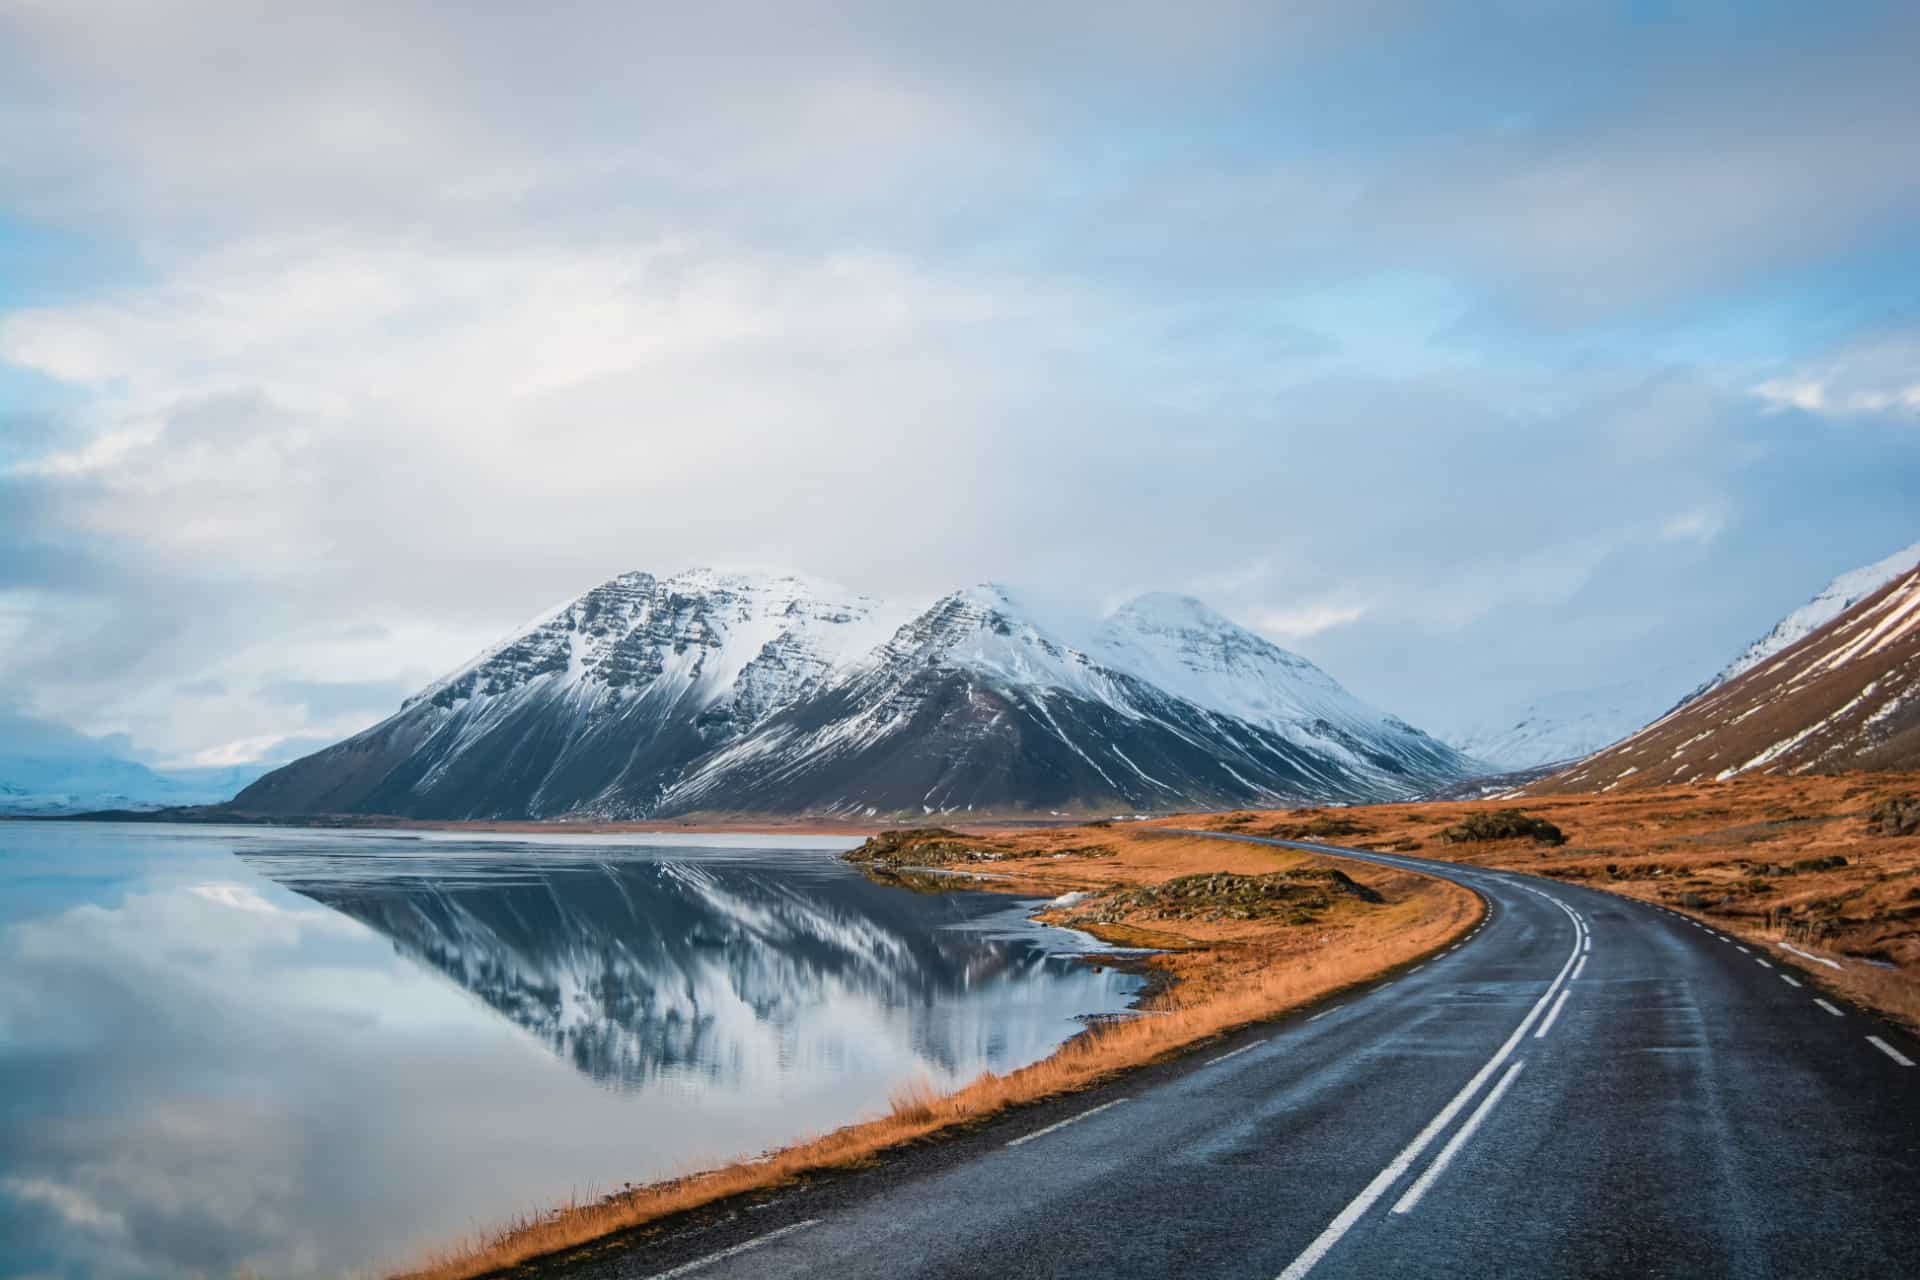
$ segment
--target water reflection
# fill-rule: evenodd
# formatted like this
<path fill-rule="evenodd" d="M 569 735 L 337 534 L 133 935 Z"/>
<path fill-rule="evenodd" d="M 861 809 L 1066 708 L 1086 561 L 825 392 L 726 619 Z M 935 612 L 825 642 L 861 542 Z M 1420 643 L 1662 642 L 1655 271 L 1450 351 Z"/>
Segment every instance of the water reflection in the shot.
<path fill-rule="evenodd" d="M 521 850 L 444 850 L 424 869 L 417 859 L 352 856 L 325 850 L 281 849 L 242 855 L 263 874 L 390 937 L 401 953 L 443 973 L 595 1079 L 634 1088 L 663 1077 L 738 1088 L 805 1071 L 837 1069 L 887 1021 L 940 1077 L 1007 1061 L 1010 1048 L 1031 1052 L 1031 1041 L 1005 1025 L 1021 1006 L 1056 1010 L 1062 984 L 1089 1007 L 1110 1007 L 1129 980 L 1095 973 L 1040 948 L 1031 929 L 1000 936 L 973 926 L 1005 915 L 1006 901 L 978 893 L 922 897 L 880 886 L 804 855 L 770 869 L 764 857 L 604 861 L 530 856 Z M 1033 999 L 1041 982 L 1054 989 Z"/>
<path fill-rule="evenodd" d="M 354 834 L 0 824 L 0 1274 L 325 1274 L 367 1265 L 576 1190 L 659 1176 L 858 1119 L 895 1085 L 922 1073 L 947 1081 L 1036 1059 L 1078 1028 L 1073 1015 L 1125 1007 L 1133 980 L 1050 956 L 1016 905 L 980 894 L 924 897 L 867 884 L 818 850 L 648 848 L 412 839 Z"/>

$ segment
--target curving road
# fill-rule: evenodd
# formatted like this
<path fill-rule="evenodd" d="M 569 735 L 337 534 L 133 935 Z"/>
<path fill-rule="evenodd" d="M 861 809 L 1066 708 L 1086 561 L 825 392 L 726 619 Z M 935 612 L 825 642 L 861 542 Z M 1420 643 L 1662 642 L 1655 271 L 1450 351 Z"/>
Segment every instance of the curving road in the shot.
<path fill-rule="evenodd" d="M 1490 908 L 1473 937 L 1415 967 L 1329 1004 L 1239 1034 L 1207 1050 L 853 1175 L 820 1182 L 751 1210 L 722 1209 L 658 1239 L 628 1243 L 563 1268 L 570 1276 L 1117 1277 L 1677 1276 L 1920 1277 L 1920 1045 L 1866 1013 L 1821 995 L 1788 960 L 1661 909 L 1581 887 L 1429 860 L 1289 842 L 1254 840 L 1431 872 L 1475 889 Z"/>

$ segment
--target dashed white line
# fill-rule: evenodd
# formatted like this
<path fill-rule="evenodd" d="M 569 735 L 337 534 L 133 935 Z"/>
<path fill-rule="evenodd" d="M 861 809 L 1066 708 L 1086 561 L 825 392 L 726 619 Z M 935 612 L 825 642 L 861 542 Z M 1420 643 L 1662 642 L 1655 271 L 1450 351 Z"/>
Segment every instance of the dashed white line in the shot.
<path fill-rule="evenodd" d="M 1770 969 L 1773 967 L 1770 962 L 1762 958 L 1755 957 L 1756 963 L 1762 967 Z"/>
<path fill-rule="evenodd" d="M 1561 991 L 1559 996 L 1544 1020 L 1534 1034 L 1534 1038 L 1544 1038 L 1551 1028 L 1559 1015 L 1571 992 L 1570 986 Z"/>
<path fill-rule="evenodd" d="M 1212 1065 L 1238 1056 L 1260 1046 L 1265 1041 L 1256 1041 L 1212 1058 L 1204 1065 Z"/>
<path fill-rule="evenodd" d="M 1818 1006 L 1829 1014 L 1836 1017 L 1840 1017 L 1844 1016 L 1842 1010 L 1823 999 L 1815 998 L 1813 1002 Z"/>
<path fill-rule="evenodd" d="M 1410 976 L 1419 972 L 1425 967 L 1425 962 L 1420 965 L 1416 966 L 1412 969 L 1407 971 L 1406 976 Z"/>
<path fill-rule="evenodd" d="M 1525 1064 L 1524 1058 L 1515 1062 L 1421 1176 L 1393 1207 L 1393 1214 L 1405 1214 L 1412 1210 L 1435 1181 L 1445 1170 L 1509 1088 Z"/>
<path fill-rule="evenodd" d="M 1784 983 L 1797 988 L 1802 987 L 1802 983 L 1790 976 L 1783 973 L 1779 975 Z"/>
<path fill-rule="evenodd" d="M 1865 1038 L 1875 1047 L 1902 1067 L 1914 1067 L 1914 1062 L 1898 1050 L 1878 1036 L 1869 1035 Z"/>
<path fill-rule="evenodd" d="M 1584 953 L 1570 976 L 1569 982 L 1578 980 L 1585 966 L 1589 957 Z"/>
<path fill-rule="evenodd" d="M 1341 1005 L 1332 1007 L 1314 1015 L 1308 1019 L 1308 1022 L 1313 1022 L 1325 1017 L 1337 1011 L 1345 1006 Z"/>
<path fill-rule="evenodd" d="M 1018 1146 L 1054 1132 L 1130 1100 L 1124 1097 L 1094 1107 L 1063 1120 L 1010 1141 L 1006 1144 L 1009 1148 Z"/>
<path fill-rule="evenodd" d="M 691 1261 L 654 1276 L 651 1280 L 667 1280 L 688 1274 L 710 1265 L 760 1247 L 775 1240 L 819 1224 L 822 1219 L 810 1219 L 783 1227 L 743 1243 Z"/>
<path fill-rule="evenodd" d="M 1743 946 L 1736 946 L 1736 949 L 1742 954 L 1750 954 L 1749 950 Z"/>

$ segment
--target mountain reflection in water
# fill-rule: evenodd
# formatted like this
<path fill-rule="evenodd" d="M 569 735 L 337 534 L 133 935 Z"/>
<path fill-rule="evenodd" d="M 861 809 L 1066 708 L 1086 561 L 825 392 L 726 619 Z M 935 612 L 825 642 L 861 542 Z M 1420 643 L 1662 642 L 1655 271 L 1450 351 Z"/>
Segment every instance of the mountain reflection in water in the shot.
<path fill-rule="evenodd" d="M 822 838 L 555 838 L 145 824 L 0 823 L 0 1274 L 142 1277 L 383 1273 L 475 1228 L 572 1197 L 721 1163 L 875 1115 L 899 1086 L 924 1077 L 941 1086 L 1037 1061 L 1080 1028 L 1077 1016 L 1122 1010 L 1139 987 L 1137 978 L 1048 952 L 1071 938 L 1026 922 L 1027 902 L 976 893 L 922 895 L 865 882 Z"/>
<path fill-rule="evenodd" d="M 1016 1005 L 1030 1013 L 1106 1010 L 1123 1005 L 1135 979 L 1046 951 L 1006 898 L 969 891 L 929 896 L 877 885 L 813 853 L 771 868 L 762 857 L 593 858 L 492 848 L 465 854 L 439 849 L 428 866 L 416 858 L 344 856 L 326 848 L 243 855 L 259 872 L 388 936 L 400 953 L 447 976 L 596 1080 L 631 1087 L 665 1079 L 735 1088 L 795 1072 L 831 1070 L 884 1023 L 940 1075 L 1003 1061 L 1023 1036 L 1004 1025 Z"/>

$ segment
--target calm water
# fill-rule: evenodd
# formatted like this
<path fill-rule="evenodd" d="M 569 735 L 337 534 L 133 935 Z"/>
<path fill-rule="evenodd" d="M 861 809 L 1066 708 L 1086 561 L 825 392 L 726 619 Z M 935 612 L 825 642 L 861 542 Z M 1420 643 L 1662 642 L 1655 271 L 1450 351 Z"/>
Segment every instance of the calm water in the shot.
<path fill-rule="evenodd" d="M 709 1165 L 873 1114 L 893 1086 L 923 1076 L 944 1084 L 1038 1059 L 1081 1027 L 1075 1016 L 1124 1009 L 1138 981 L 1070 958 L 1085 940 L 1025 922 L 1026 903 L 977 893 L 924 895 L 872 885 L 834 858 L 846 841 L 767 837 L 517 838 L 256 829 L 0 822 L 0 1275 L 330 1274 L 405 1257 L 418 1247 L 567 1195 Z"/>

